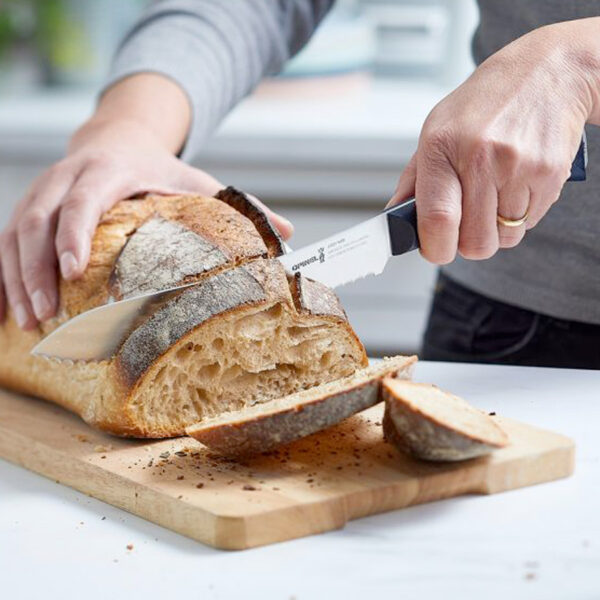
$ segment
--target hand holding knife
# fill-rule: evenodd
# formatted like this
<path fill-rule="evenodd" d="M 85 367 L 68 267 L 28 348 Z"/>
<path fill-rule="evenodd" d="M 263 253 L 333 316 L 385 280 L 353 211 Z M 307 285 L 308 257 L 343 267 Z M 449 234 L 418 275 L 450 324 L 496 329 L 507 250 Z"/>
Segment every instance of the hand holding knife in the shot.
<path fill-rule="evenodd" d="M 366 276 L 381 274 L 391 256 L 401 255 L 419 248 L 416 203 L 415 199 L 411 198 L 369 219 L 341 232 L 292 252 L 278 257 L 288 273 L 292 275 L 299 273 L 333 288 L 346 284 Z M 196 284 L 191 283 L 104 305 L 80 314 L 57 328 L 32 349 L 32 354 L 58 358 L 65 360 L 101 360 L 109 358 L 114 354 L 123 335 L 150 302 L 160 301 L 175 291 Z M 587 157 L 584 137 L 572 166 L 570 181 L 584 181 Z"/>

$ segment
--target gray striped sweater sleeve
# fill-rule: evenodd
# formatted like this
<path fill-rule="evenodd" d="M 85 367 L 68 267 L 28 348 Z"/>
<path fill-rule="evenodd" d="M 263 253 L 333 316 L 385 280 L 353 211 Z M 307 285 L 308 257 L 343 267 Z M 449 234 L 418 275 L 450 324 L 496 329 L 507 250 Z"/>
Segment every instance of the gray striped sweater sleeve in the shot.
<path fill-rule="evenodd" d="M 105 89 L 126 76 L 142 72 L 156 72 L 172 78 L 186 92 L 193 108 L 192 125 L 181 157 L 190 161 L 229 110 L 255 87 L 263 76 L 274 74 L 281 70 L 287 59 L 302 48 L 335 0 L 162 0 L 151 6 L 127 35 L 117 52 Z"/>

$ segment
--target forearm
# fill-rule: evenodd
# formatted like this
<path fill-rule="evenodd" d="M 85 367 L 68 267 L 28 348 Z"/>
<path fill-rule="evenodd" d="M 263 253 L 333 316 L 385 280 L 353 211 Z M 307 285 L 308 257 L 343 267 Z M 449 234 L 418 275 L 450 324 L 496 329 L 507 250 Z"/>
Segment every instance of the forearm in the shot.
<path fill-rule="evenodd" d="M 304 45 L 334 0 L 292 0 L 284 2 L 268 0 L 164 0 L 154 4 L 129 33 L 118 51 L 109 79 L 110 85 L 128 76 L 143 72 L 159 73 L 177 83 L 189 100 L 192 108 L 189 130 L 182 152 L 183 159 L 191 159 L 231 108 L 253 89 L 263 76 L 278 72 L 289 58 Z"/>
<path fill-rule="evenodd" d="M 94 115 L 76 131 L 69 144 L 69 154 L 91 141 L 99 145 L 127 142 L 133 144 L 140 142 L 156 143 L 175 155 L 181 150 L 189 131 L 191 120 L 191 106 L 185 92 L 175 83 L 167 77 L 153 73 L 140 73 L 120 80 L 105 91 L 100 100 Z"/>

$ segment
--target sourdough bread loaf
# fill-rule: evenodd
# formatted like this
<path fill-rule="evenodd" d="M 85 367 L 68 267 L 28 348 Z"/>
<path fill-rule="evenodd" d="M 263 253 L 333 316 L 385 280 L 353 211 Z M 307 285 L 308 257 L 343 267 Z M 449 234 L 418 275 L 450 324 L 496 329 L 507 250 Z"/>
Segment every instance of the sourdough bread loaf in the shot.
<path fill-rule="evenodd" d="M 185 434 L 185 428 L 226 411 L 261 403 L 350 375 L 368 363 L 363 347 L 353 331 L 334 293 L 320 284 L 298 277 L 290 280 L 276 257 L 283 252 L 283 243 L 263 213 L 243 194 L 229 187 L 214 198 L 191 196 L 150 196 L 143 199 L 122 201 L 104 215 L 93 239 L 89 266 L 80 281 L 59 283 L 60 303 L 57 317 L 32 332 L 19 331 L 11 314 L 0 328 L 0 385 L 50 400 L 77 413 L 90 424 L 117 435 L 143 437 L 165 437 Z M 105 302 L 163 289 L 191 280 L 199 283 L 169 296 L 164 302 L 152 307 L 123 340 L 115 357 L 105 361 L 71 364 L 30 356 L 30 349 L 45 335 L 70 318 Z"/>
<path fill-rule="evenodd" d="M 508 444 L 508 437 L 498 424 L 486 413 L 470 405 L 463 399 L 440 389 L 434 385 L 402 381 L 396 379 L 386 378 L 382 385 L 385 402 L 383 425 L 385 438 L 400 450 L 420 459 L 434 461 L 458 461 L 485 455 Z"/>
<path fill-rule="evenodd" d="M 282 444 L 291 442 L 332 426 L 354 414 L 382 401 L 381 382 L 384 377 L 404 379 L 411 377 L 413 368 L 417 360 L 416 356 L 398 356 L 389 358 L 357 371 L 352 375 L 292 394 L 283 398 L 233 411 L 228 411 L 187 428 L 187 433 L 214 451 L 228 457 L 243 457 L 271 450 Z"/>

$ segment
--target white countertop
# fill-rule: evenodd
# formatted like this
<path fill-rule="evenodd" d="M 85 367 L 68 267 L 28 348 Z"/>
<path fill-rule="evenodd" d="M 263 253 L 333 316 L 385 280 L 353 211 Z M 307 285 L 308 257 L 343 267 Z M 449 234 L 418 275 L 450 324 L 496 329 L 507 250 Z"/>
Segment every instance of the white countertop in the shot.
<path fill-rule="evenodd" d="M 242 552 L 217 551 L 0 460 L 0 567 L 2 595 L 7 598 L 84 598 L 88 600 L 111 598 L 167 597 L 209 599 L 244 598 L 312 600 L 318 598 L 386 598 L 453 599 L 458 597 L 483 599 L 591 599 L 600 597 L 600 372 L 435 363 L 420 363 L 415 379 L 431 381 L 468 398 L 477 406 L 572 436 L 577 444 L 576 473 L 568 479 L 496 495 L 461 497 L 353 521 L 343 530 Z"/>

